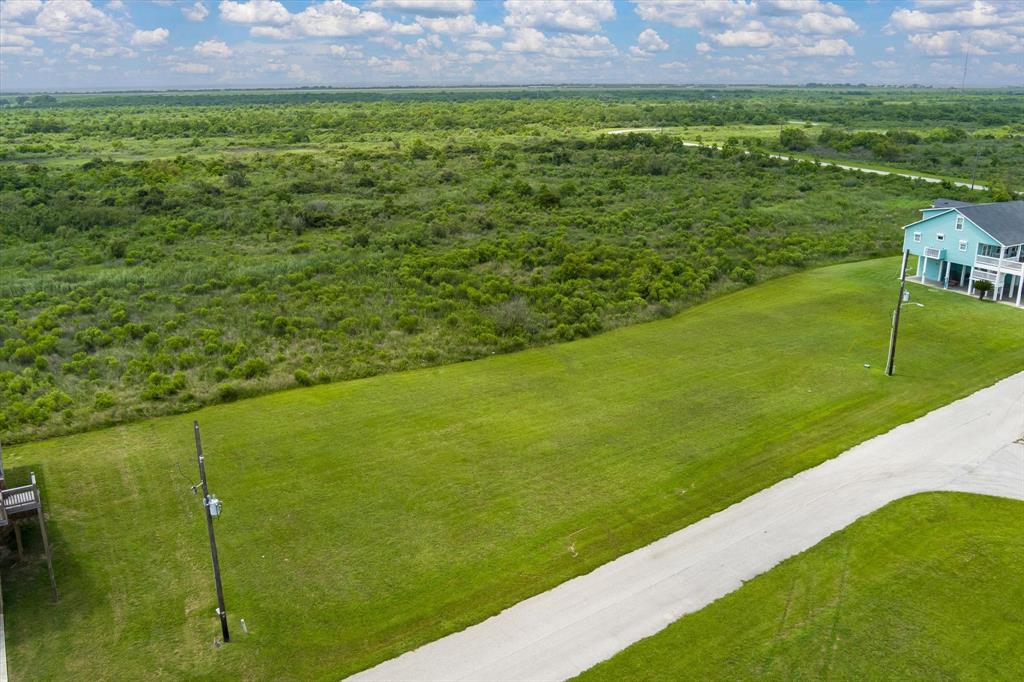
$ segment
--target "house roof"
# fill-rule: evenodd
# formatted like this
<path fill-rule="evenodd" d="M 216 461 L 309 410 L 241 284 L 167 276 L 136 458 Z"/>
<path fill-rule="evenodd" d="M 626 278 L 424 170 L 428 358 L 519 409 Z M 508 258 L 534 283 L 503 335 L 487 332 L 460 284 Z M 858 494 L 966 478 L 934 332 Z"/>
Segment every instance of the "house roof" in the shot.
<path fill-rule="evenodd" d="M 953 207 L 998 241 L 1004 245 L 1014 245 L 1024 243 L 1024 200 L 1013 201 Z"/>

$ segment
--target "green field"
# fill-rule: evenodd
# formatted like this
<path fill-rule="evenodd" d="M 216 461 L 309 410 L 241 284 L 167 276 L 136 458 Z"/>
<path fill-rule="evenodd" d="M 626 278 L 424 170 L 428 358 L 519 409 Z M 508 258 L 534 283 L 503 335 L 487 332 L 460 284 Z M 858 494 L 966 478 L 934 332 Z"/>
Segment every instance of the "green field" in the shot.
<path fill-rule="evenodd" d="M 575 88 L 331 89 L 33 95 L 0 101 L 0 441 L 12 444 L 183 412 L 279 390 L 466 361 L 590 336 L 622 326 L 664 318 L 715 296 L 802 269 L 897 254 L 905 225 L 937 197 L 981 202 L 1000 200 L 1024 164 L 1019 89 L 943 92 L 849 88 L 579 87 Z M 979 158 L 978 180 L 993 187 L 984 192 L 788 162 L 743 150 L 779 151 L 781 129 L 794 126 L 808 135 L 797 154 L 875 165 L 875 156 L 904 169 L 961 176 L 967 159 Z M 610 128 L 654 128 L 680 134 L 600 135 Z M 721 152 L 685 146 L 682 139 L 696 137 L 723 142 Z"/>
<path fill-rule="evenodd" d="M 948 140 L 950 128 L 934 128 L 926 122 L 919 126 L 846 128 L 806 121 L 789 121 L 775 124 L 745 124 L 674 126 L 649 129 L 651 133 L 667 135 L 692 142 L 778 154 L 795 159 L 836 163 L 862 168 L 912 175 L 923 175 L 953 182 L 975 182 L 979 185 L 994 185 L 1002 190 L 1019 192 L 1024 182 L 1021 170 L 1024 165 L 1024 126 L 1019 124 L 976 130 L 970 134 L 954 128 L 962 137 Z M 859 144 L 837 148 L 818 140 L 828 127 L 849 136 L 864 134 Z M 794 128 L 802 130 L 809 140 L 806 149 L 793 149 L 780 144 L 780 131 Z M 872 147 L 871 143 L 884 138 L 891 131 L 894 136 L 912 134 L 918 138 L 913 144 L 896 143 Z"/>
<path fill-rule="evenodd" d="M 51 605 L 42 563 L 3 567 L 8 652 L 13 679 L 261 678 L 334 680 L 469 624 L 672 532 L 866 439 L 1019 370 L 1024 363 L 1019 310 L 914 286 L 914 305 L 905 309 L 895 378 L 882 375 L 898 261 L 885 258 L 804 272 L 723 296 L 666 320 L 619 329 L 596 337 L 472 362 L 291 391 L 59 439 L 14 446 L 4 452 L 9 484 L 39 472 L 49 510 L 62 601 Z M 217 528 L 235 642 L 219 650 L 211 646 L 218 630 L 200 501 L 188 490 L 195 477 L 191 419 L 201 422 L 212 489 L 227 505 Z M 252 634 L 240 634 L 237 618 L 245 617 Z"/>
<path fill-rule="evenodd" d="M 696 613 L 690 615 L 576 678 L 581 682 L 632 680 L 879 680 L 883 679 L 1004 680 L 1024 678 L 1024 527 L 1024 502 L 983 496 L 949 493 L 929 493 L 899 500 L 866 517 Z"/>

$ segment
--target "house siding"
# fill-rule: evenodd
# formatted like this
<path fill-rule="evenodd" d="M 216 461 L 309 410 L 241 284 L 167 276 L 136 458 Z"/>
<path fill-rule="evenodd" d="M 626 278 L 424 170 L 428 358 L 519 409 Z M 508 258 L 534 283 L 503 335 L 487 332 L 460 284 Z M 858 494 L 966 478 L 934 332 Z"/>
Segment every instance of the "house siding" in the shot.
<path fill-rule="evenodd" d="M 904 249 L 909 249 L 912 254 L 922 257 L 925 247 L 945 250 L 944 259 L 948 262 L 972 266 L 980 244 L 1000 246 L 999 242 L 991 237 L 969 219 L 964 217 L 963 229 L 959 231 L 955 229 L 956 219 L 963 216 L 954 210 L 947 210 L 907 227 L 904 236 Z M 927 275 L 928 279 L 938 279 L 938 263 L 930 258 Z M 962 239 L 967 241 L 967 251 L 959 251 L 959 243 Z M 920 232 L 922 236 L 921 242 L 914 242 L 914 232 Z M 936 236 L 941 233 L 945 235 L 941 242 Z"/>

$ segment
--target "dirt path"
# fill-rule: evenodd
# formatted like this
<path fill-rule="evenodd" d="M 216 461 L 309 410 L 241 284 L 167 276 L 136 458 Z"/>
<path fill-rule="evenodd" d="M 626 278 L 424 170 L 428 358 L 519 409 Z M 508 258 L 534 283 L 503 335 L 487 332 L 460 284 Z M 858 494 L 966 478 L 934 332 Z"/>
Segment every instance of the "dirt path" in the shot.
<path fill-rule="evenodd" d="M 785 480 L 692 525 L 544 593 L 524 601 L 483 622 L 353 676 L 350 680 L 566 680 L 740 587 L 745 582 L 892 501 L 918 492 L 948 490 L 1024 498 L 1024 371 L 864 443 L 820 465 Z"/>

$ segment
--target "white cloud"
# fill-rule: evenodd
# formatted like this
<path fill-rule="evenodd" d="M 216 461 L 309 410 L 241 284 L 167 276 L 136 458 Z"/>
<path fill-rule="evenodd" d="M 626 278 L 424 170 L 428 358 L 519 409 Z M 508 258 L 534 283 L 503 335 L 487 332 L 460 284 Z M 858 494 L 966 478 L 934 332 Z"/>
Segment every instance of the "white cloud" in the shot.
<path fill-rule="evenodd" d="M 10 46 L 22 46 L 26 47 L 34 45 L 34 41 L 27 37 L 18 33 L 8 32 L 2 34 L 2 44 Z"/>
<path fill-rule="evenodd" d="M 0 46 L 0 56 L 5 55 L 13 55 L 23 57 L 35 57 L 43 55 L 43 49 L 36 47 L 29 47 L 18 45 L 10 45 L 4 44 Z"/>
<path fill-rule="evenodd" d="M 362 50 L 358 47 L 349 45 L 331 45 L 329 49 L 330 52 L 333 56 L 345 59 L 361 59 L 363 56 Z"/>
<path fill-rule="evenodd" d="M 424 28 L 437 33 L 453 35 L 470 35 L 481 38 L 491 38 L 503 36 L 506 32 L 503 27 L 491 24 L 481 23 L 472 15 L 460 15 L 451 17 L 419 17 L 416 22 Z"/>
<path fill-rule="evenodd" d="M 801 31 L 816 34 L 833 34 L 851 32 L 856 32 L 860 27 L 849 17 L 832 15 L 821 12 L 802 13 L 795 22 L 794 29 Z"/>
<path fill-rule="evenodd" d="M 959 32 L 950 30 L 932 34 L 912 34 L 908 36 L 908 43 L 913 47 L 930 56 L 944 56 L 956 53 L 962 53 L 965 43 Z"/>
<path fill-rule="evenodd" d="M 637 41 L 637 46 L 641 49 L 648 52 L 662 51 L 669 48 L 669 44 L 663 40 L 659 34 L 651 28 L 647 28 L 639 34 Z"/>
<path fill-rule="evenodd" d="M 138 55 L 135 51 L 125 47 L 117 46 L 110 46 L 99 49 L 91 46 L 84 46 L 74 42 L 69 48 L 67 54 L 68 58 L 71 59 L 78 57 L 83 57 L 87 59 L 109 58 L 112 57 L 133 58 Z"/>
<path fill-rule="evenodd" d="M 704 40 L 698 42 L 696 51 L 706 54 L 712 50 L 712 43 L 720 48 L 770 50 L 766 56 L 773 58 L 789 56 L 837 56 L 854 54 L 852 46 L 837 35 L 860 32 L 860 27 L 838 4 L 816 0 L 689 0 L 682 2 L 670 0 L 634 0 L 636 13 L 644 20 L 665 22 L 678 27 L 696 29 Z"/>
<path fill-rule="evenodd" d="M 468 52 L 492 52 L 496 50 L 491 43 L 478 39 L 472 39 L 461 43 L 462 47 Z"/>
<path fill-rule="evenodd" d="M 655 52 L 667 50 L 669 47 L 668 43 L 663 40 L 657 32 L 652 29 L 648 28 L 639 34 L 636 45 L 629 47 L 629 55 L 635 58 L 642 59 L 650 58 Z"/>
<path fill-rule="evenodd" d="M 1015 30 L 1012 27 L 1008 29 L 983 29 L 971 31 L 968 37 L 972 46 L 971 52 L 978 55 L 977 46 L 981 46 L 989 53 L 1001 52 L 1014 53 L 1024 53 L 1024 27 L 1017 29 L 1017 36 L 1011 31 Z"/>
<path fill-rule="evenodd" d="M 670 0 L 633 0 L 635 4 L 635 12 L 642 19 L 649 22 L 664 22 L 680 28 L 703 28 L 711 26 L 720 27 L 732 25 L 754 13 L 756 7 L 744 0 L 688 0 L 681 2 Z"/>
<path fill-rule="evenodd" d="M 503 44 L 504 49 L 510 52 L 539 54 L 556 59 L 594 58 L 615 55 L 619 52 L 605 35 L 564 34 L 549 36 L 534 28 L 520 28 L 513 31 L 511 39 Z"/>
<path fill-rule="evenodd" d="M 24 0 L 16 2 L 10 2 L 5 0 L 0 7 L 0 11 L 5 21 L 24 17 L 38 12 L 42 7 L 42 0 Z"/>
<path fill-rule="evenodd" d="M 106 5 L 106 9 L 110 11 L 124 12 L 128 11 L 123 0 L 110 0 Z"/>
<path fill-rule="evenodd" d="M 414 44 L 408 45 L 404 45 L 404 49 L 407 55 L 416 59 L 421 59 L 427 56 L 431 50 L 441 49 L 443 43 L 437 34 L 433 34 L 425 38 L 418 39 Z"/>
<path fill-rule="evenodd" d="M 448 16 L 469 14 L 474 8 L 474 0 L 372 0 L 367 7 L 384 11 L 392 11 L 428 17 L 435 16 Z"/>
<path fill-rule="evenodd" d="M 247 2 L 231 0 L 222 0 L 219 6 L 220 13 L 223 20 L 234 23 L 249 24 L 261 24 L 282 25 L 288 23 L 292 16 L 285 6 L 276 0 L 251 0 Z"/>
<path fill-rule="evenodd" d="M 886 70 L 898 68 L 900 66 L 899 63 L 891 60 L 876 60 L 871 62 L 873 66 L 877 68 Z"/>
<path fill-rule="evenodd" d="M 112 36 L 119 32 L 119 26 L 111 17 L 95 7 L 87 0 L 61 0 L 57 2 L 44 3 L 35 18 L 34 34 L 59 40 L 63 40 L 72 35 L 97 34 Z"/>
<path fill-rule="evenodd" d="M 384 45 L 394 50 L 398 50 L 403 48 L 403 43 L 390 35 L 378 35 L 369 38 L 368 41 L 370 42 Z"/>
<path fill-rule="evenodd" d="M 169 30 L 165 28 L 160 27 L 150 30 L 135 30 L 132 35 L 130 43 L 134 46 L 146 49 L 154 48 L 164 44 L 167 40 L 170 34 Z"/>
<path fill-rule="evenodd" d="M 849 56 L 853 55 L 854 51 L 851 45 L 844 39 L 821 39 L 811 44 L 798 44 L 793 46 L 787 53 L 800 56 L 821 56 L 826 57 Z"/>
<path fill-rule="evenodd" d="M 541 52 L 546 44 L 547 37 L 541 31 L 531 28 L 517 29 L 513 35 L 511 40 L 503 44 L 504 49 L 515 52 Z"/>
<path fill-rule="evenodd" d="M 601 22 L 613 19 L 616 14 L 612 0 L 504 0 L 505 13 L 504 23 L 510 27 L 521 28 L 538 28 L 583 33 L 601 30 Z"/>
<path fill-rule="evenodd" d="M 369 67 L 389 73 L 404 73 L 410 71 L 412 66 L 409 60 L 389 58 L 379 58 L 373 55 L 366 63 Z"/>
<path fill-rule="evenodd" d="M 212 66 L 205 64 L 193 62 L 180 62 L 170 67 L 170 70 L 178 73 L 197 74 L 208 74 L 213 72 L 214 70 Z"/>
<path fill-rule="evenodd" d="M 759 48 L 770 47 L 776 44 L 775 36 L 770 32 L 763 30 L 727 30 L 720 33 L 711 35 L 711 40 L 722 47 Z"/>
<path fill-rule="evenodd" d="M 1024 66 L 1019 62 L 1006 63 L 994 62 L 991 65 L 992 71 L 1000 75 L 1011 76 L 1024 76 Z"/>
<path fill-rule="evenodd" d="M 390 21 L 377 12 L 363 10 L 342 0 L 329 0 L 308 5 L 300 12 L 292 14 L 280 3 L 275 0 L 252 0 L 248 4 L 225 0 L 220 5 L 222 16 L 229 21 L 251 25 L 250 32 L 252 36 L 280 39 L 289 39 L 301 37 L 350 37 L 378 33 L 413 35 L 423 33 L 423 28 L 417 24 L 403 24 Z"/>
<path fill-rule="evenodd" d="M 209 10 L 201 0 L 197 0 L 193 5 L 181 7 L 181 12 L 186 19 L 193 22 L 202 22 L 209 14 Z"/>
<path fill-rule="evenodd" d="M 225 42 L 214 39 L 200 42 L 193 47 L 193 51 L 197 54 L 208 57 L 224 58 L 229 57 L 233 54 L 232 49 Z"/>
<path fill-rule="evenodd" d="M 1024 5 L 1014 0 L 994 2 L 986 0 L 973 0 L 968 2 L 946 3 L 918 3 L 918 9 L 897 8 L 890 14 L 889 25 L 891 29 L 911 31 L 996 27 L 1011 24 L 1024 24 Z"/>

